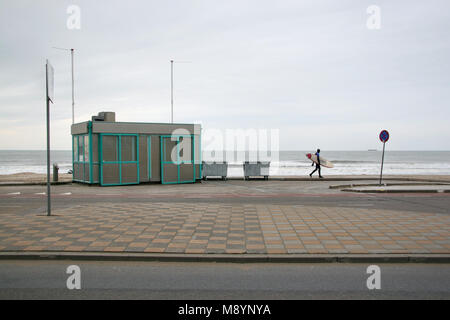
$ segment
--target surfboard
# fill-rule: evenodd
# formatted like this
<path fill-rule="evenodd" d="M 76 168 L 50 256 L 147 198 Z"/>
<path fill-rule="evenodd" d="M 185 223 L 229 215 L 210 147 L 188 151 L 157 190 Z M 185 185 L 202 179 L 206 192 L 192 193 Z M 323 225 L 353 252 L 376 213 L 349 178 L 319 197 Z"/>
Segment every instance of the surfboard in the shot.
<path fill-rule="evenodd" d="M 331 162 L 322 157 L 320 157 L 320 164 L 321 166 L 329 168 L 333 168 L 334 166 L 335 165 Z M 309 153 L 305 155 L 307 156 L 306 157 L 312 161 L 317 164 L 317 156 L 314 154 Z"/>

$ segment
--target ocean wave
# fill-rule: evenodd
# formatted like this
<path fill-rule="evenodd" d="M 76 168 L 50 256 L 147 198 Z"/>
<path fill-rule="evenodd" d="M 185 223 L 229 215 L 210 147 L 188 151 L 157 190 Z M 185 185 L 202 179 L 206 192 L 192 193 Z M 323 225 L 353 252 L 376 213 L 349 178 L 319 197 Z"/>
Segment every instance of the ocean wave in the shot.
<path fill-rule="evenodd" d="M 386 154 L 383 173 L 388 174 L 450 174 L 450 152 L 392 152 Z M 381 165 L 381 158 L 379 153 L 367 152 L 334 152 L 324 153 L 324 157 L 334 163 L 334 168 L 322 168 L 322 173 L 331 175 L 366 174 L 379 174 Z M 8 174 L 24 172 L 46 173 L 46 151 L 0 151 L 0 174 Z M 271 161 L 270 170 L 270 175 L 307 175 L 312 170 L 311 161 L 305 157 L 305 152 L 281 152 Z M 71 151 L 52 151 L 51 160 L 58 163 L 62 174 L 72 169 L 72 156 Z M 243 158 L 236 156 L 229 162 L 228 171 L 230 176 L 243 176 Z M 207 157 L 202 158 L 207 161 Z"/>

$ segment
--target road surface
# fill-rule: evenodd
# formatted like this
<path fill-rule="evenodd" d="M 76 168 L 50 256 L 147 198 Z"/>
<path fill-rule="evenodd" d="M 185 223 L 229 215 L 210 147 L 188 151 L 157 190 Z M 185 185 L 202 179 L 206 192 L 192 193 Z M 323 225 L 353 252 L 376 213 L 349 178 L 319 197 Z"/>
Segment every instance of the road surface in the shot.
<path fill-rule="evenodd" d="M 450 299 L 450 264 L 379 264 L 381 289 L 367 289 L 367 264 L 346 264 L 342 263 L 324 264 L 270 263 L 257 264 L 253 263 L 242 264 L 236 263 L 175 263 L 153 262 L 126 262 L 64 261 L 49 260 L 43 261 L 0 261 L 0 299 L 222 299 L 398 299 Z M 68 265 L 78 265 L 81 271 L 81 289 L 68 290 L 66 282 L 69 276 L 66 272 Z"/>
<path fill-rule="evenodd" d="M 446 214 L 450 214 L 450 193 L 375 194 L 353 193 L 343 192 L 338 189 L 329 189 L 330 185 L 340 183 L 335 181 L 233 181 L 208 181 L 191 185 L 144 185 L 109 187 L 90 186 L 78 184 L 52 186 L 52 204 L 54 209 L 74 206 L 80 204 L 93 204 L 102 202 L 121 203 L 184 202 L 207 203 L 216 202 L 232 204 L 252 203 L 294 205 L 342 207 L 379 209 Z M 13 213 L 38 214 L 46 212 L 46 186 L 0 186 L 0 213 Z"/>

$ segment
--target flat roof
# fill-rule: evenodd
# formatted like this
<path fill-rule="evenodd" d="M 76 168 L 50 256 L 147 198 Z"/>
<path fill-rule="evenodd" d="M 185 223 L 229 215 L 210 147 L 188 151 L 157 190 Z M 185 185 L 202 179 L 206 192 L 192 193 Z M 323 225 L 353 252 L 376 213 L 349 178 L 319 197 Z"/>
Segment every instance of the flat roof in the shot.
<path fill-rule="evenodd" d="M 201 124 L 169 123 L 157 123 L 135 122 L 116 122 L 94 121 L 86 121 L 71 125 L 71 135 L 88 133 L 88 124 L 92 122 L 92 133 L 119 133 L 142 134 L 155 134 L 168 135 L 172 134 L 175 129 L 183 129 L 187 131 L 191 134 L 200 135 L 201 131 Z"/>

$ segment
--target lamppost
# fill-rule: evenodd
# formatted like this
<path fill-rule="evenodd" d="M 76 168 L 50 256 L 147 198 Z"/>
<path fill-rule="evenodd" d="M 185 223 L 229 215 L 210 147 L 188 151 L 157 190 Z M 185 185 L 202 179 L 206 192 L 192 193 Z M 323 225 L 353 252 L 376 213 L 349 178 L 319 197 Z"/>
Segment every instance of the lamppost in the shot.
<path fill-rule="evenodd" d="M 71 53 L 71 66 L 72 84 L 72 124 L 74 124 L 74 104 L 75 106 L 74 97 L 74 50 L 73 48 L 67 49 L 69 48 L 52 47 L 55 49 L 67 51 L 70 51 Z"/>

